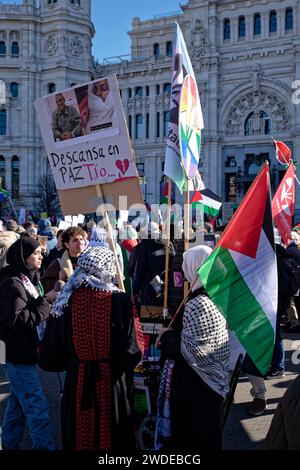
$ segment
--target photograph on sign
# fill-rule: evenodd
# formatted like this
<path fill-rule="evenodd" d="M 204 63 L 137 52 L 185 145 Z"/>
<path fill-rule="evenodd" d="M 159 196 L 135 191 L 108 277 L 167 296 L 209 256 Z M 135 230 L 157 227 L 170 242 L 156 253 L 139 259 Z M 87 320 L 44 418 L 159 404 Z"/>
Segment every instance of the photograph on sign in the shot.
<path fill-rule="evenodd" d="M 104 78 L 87 84 L 58 93 L 52 94 L 46 98 L 48 113 L 48 120 L 51 125 L 53 138 L 54 142 L 59 143 L 56 147 L 61 148 L 65 146 L 67 140 L 74 139 L 79 139 L 79 142 L 85 140 L 84 136 L 100 132 L 100 135 L 105 136 L 115 135 L 119 133 L 118 120 L 114 104 L 113 94 L 110 90 L 108 78 Z"/>
<path fill-rule="evenodd" d="M 117 82 L 115 74 L 76 87 L 36 99 L 34 104 L 57 190 L 75 189 L 93 185 L 102 185 L 138 177 L 131 146 Z"/>

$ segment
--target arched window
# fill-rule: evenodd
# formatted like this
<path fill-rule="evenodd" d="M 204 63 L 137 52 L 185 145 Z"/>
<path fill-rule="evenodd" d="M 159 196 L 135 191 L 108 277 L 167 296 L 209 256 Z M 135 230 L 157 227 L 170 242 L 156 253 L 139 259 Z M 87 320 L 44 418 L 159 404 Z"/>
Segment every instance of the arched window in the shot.
<path fill-rule="evenodd" d="M 255 13 L 254 16 L 254 26 L 253 31 L 254 35 L 260 35 L 261 33 L 261 15 L 259 13 Z"/>
<path fill-rule="evenodd" d="M 158 84 L 156 84 L 156 95 L 159 95 L 160 93 L 160 85 Z"/>
<path fill-rule="evenodd" d="M 4 189 L 5 189 L 5 174 L 6 176 L 5 160 L 4 158 L 1 154 L 0 157 L 0 187 Z"/>
<path fill-rule="evenodd" d="M 143 96 L 143 87 L 141 86 L 137 86 L 135 89 L 135 96 Z"/>
<path fill-rule="evenodd" d="M 166 55 L 168 56 L 172 56 L 173 52 L 173 50 L 172 41 L 167 41 L 166 46 Z"/>
<path fill-rule="evenodd" d="M 17 156 L 13 156 L 12 163 L 12 194 L 13 198 L 18 198 L 19 194 L 19 159 Z"/>
<path fill-rule="evenodd" d="M 11 55 L 14 56 L 19 56 L 19 43 L 17 41 L 13 41 L 15 42 L 12 42 L 11 47 Z"/>
<path fill-rule="evenodd" d="M 270 12 L 269 21 L 269 31 L 270 33 L 278 31 L 277 30 L 277 14 L 275 10 L 273 10 Z"/>
<path fill-rule="evenodd" d="M 49 85 L 47 86 L 48 90 L 48 94 L 54 93 L 56 91 L 56 87 L 55 83 L 52 82 L 47 84 Z"/>
<path fill-rule="evenodd" d="M 245 122 L 244 130 L 244 134 L 247 136 L 261 134 L 269 135 L 271 131 L 271 120 L 269 116 L 266 112 L 262 111 L 260 111 L 255 113 L 251 112 L 248 116 Z"/>
<path fill-rule="evenodd" d="M 238 37 L 240 38 L 245 37 L 245 18 L 244 16 L 240 16 L 239 18 L 238 33 Z"/>
<path fill-rule="evenodd" d="M 132 92 L 131 88 L 128 88 L 128 98 L 131 98 L 132 96 Z"/>
<path fill-rule="evenodd" d="M 166 111 L 168 112 L 164 112 L 164 137 L 167 137 L 168 133 L 168 129 L 170 117 L 170 111 Z"/>
<path fill-rule="evenodd" d="M 6 55 L 6 45 L 5 41 L 0 41 L 0 55 Z"/>
<path fill-rule="evenodd" d="M 155 43 L 153 46 L 153 54 L 156 58 L 159 57 L 160 53 L 160 47 L 158 43 Z"/>
<path fill-rule="evenodd" d="M 229 40 L 231 35 L 230 20 L 231 19 L 225 18 L 223 24 L 223 39 L 225 40 Z"/>
<path fill-rule="evenodd" d="M 6 110 L 2 110 L 4 109 L 0 110 L 0 135 L 6 135 Z"/>
<path fill-rule="evenodd" d="M 286 31 L 291 30 L 293 30 L 293 9 L 291 8 L 287 8 L 285 14 L 285 29 Z"/>
<path fill-rule="evenodd" d="M 13 81 L 10 85 L 10 91 L 13 98 L 17 98 L 18 96 L 18 83 L 14 82 Z"/>
<path fill-rule="evenodd" d="M 142 139 L 143 137 L 143 115 L 141 114 L 137 114 L 136 117 L 135 135 L 135 138 L 138 139 Z"/>
<path fill-rule="evenodd" d="M 163 87 L 163 92 L 166 93 L 170 94 L 171 92 L 171 83 L 165 83 Z"/>

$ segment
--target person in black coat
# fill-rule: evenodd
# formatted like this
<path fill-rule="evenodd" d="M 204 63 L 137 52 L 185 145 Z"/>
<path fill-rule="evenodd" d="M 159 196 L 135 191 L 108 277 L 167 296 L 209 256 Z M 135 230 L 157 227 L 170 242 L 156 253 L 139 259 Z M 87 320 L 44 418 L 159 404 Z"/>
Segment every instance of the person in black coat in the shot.
<path fill-rule="evenodd" d="M 110 249 L 99 246 L 87 247 L 78 260 L 78 266 L 64 287 L 60 295 L 54 304 L 41 347 L 39 364 L 42 369 L 50 371 L 67 370 L 62 399 L 62 444 L 64 450 L 105 450 L 134 452 L 135 448 L 135 438 L 132 418 L 133 382 L 133 370 L 140 360 L 143 348 L 143 339 L 138 317 L 134 310 L 133 305 L 128 295 L 117 288 L 112 281 L 116 274 L 116 267 L 113 254 Z"/>
<path fill-rule="evenodd" d="M 163 296 L 156 292 L 152 282 L 156 276 L 161 277 L 165 270 L 166 250 L 166 245 L 161 235 L 158 224 L 151 222 L 149 226 L 148 238 L 142 239 L 141 243 L 138 245 L 133 287 L 134 291 L 134 295 L 140 295 L 141 304 L 148 305 L 163 305 Z M 173 245 L 170 241 L 170 267 L 175 255 L 175 250 Z"/>
<path fill-rule="evenodd" d="M 49 316 L 50 306 L 43 296 L 43 291 L 38 280 L 38 271 L 41 266 L 42 259 L 40 243 L 35 239 L 30 237 L 18 239 L 8 250 L 6 260 L 8 265 L 0 271 L 0 340 L 4 342 L 6 351 L 6 363 L 3 365 L 11 385 L 11 389 L 2 426 L 2 447 L 7 450 L 18 449 L 22 438 L 26 421 L 28 426 L 33 448 L 51 450 L 55 449 L 55 445 L 48 410 L 48 404 L 41 386 L 36 366 L 39 341 L 37 328 Z"/>

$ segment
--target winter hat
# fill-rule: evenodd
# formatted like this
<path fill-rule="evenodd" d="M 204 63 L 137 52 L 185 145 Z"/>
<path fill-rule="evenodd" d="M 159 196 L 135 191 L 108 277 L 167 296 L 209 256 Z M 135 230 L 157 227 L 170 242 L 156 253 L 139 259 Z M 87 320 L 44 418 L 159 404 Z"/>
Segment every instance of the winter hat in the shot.
<path fill-rule="evenodd" d="M 9 219 L 6 224 L 6 230 L 8 231 L 12 231 L 16 232 L 18 230 L 18 226 L 17 222 L 13 219 Z"/>
<path fill-rule="evenodd" d="M 42 218 L 38 223 L 38 226 L 39 232 L 45 230 L 47 228 L 51 228 L 51 224 L 50 220 L 46 218 Z"/>

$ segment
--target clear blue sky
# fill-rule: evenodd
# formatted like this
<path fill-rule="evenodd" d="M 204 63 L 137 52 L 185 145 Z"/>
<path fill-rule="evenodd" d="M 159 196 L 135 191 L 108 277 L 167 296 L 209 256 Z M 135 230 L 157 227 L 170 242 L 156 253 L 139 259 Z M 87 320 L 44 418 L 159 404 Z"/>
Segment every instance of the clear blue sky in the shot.
<path fill-rule="evenodd" d="M 92 20 L 94 24 L 96 32 L 93 42 L 93 54 L 95 58 L 102 62 L 103 58 L 126 54 L 130 54 L 130 39 L 126 31 L 131 31 L 131 22 L 133 17 L 140 17 L 141 20 L 150 19 L 157 15 L 173 12 L 181 12 L 179 3 L 186 4 L 187 0 L 113 0 L 104 2 L 101 0 L 92 0 Z"/>

